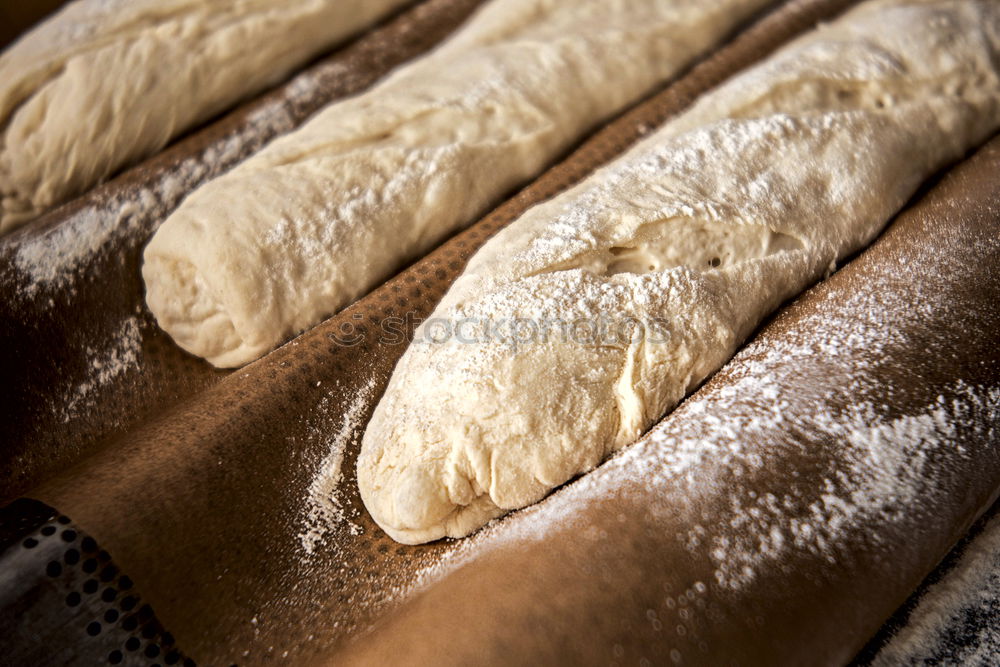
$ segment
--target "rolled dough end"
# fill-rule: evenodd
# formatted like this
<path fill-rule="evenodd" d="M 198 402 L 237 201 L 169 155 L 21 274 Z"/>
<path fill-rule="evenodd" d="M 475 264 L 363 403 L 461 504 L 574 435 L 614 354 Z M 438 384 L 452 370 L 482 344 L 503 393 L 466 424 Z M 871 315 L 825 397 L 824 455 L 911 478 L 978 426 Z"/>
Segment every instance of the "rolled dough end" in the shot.
<path fill-rule="evenodd" d="M 205 359 L 218 368 L 228 368 L 241 366 L 259 357 L 270 349 L 271 344 L 249 341 L 241 336 L 228 310 L 212 291 L 196 266 L 188 261 L 158 254 L 147 249 L 141 270 L 146 287 L 146 303 L 161 328 L 185 351 Z"/>
<path fill-rule="evenodd" d="M 428 543 L 443 538 L 460 538 L 468 536 L 482 527 L 490 521 L 509 512 L 509 510 L 497 507 L 488 495 L 479 496 L 468 505 L 455 505 L 451 513 L 437 523 L 425 528 L 397 528 L 379 521 L 378 517 L 372 515 L 384 532 L 394 540 L 402 544 L 413 545 Z"/>
<path fill-rule="evenodd" d="M 392 539 L 404 544 L 420 544 L 447 537 L 464 537 L 512 509 L 499 507 L 485 490 L 478 488 L 474 482 L 459 474 L 448 465 L 445 459 L 432 457 L 433 445 L 422 449 L 429 458 L 425 466 L 396 465 L 393 459 L 399 450 L 393 446 L 379 447 L 374 445 L 364 448 L 357 464 L 358 485 L 361 497 L 372 518 Z M 375 433 L 370 432 L 365 435 L 365 440 L 376 439 Z"/>

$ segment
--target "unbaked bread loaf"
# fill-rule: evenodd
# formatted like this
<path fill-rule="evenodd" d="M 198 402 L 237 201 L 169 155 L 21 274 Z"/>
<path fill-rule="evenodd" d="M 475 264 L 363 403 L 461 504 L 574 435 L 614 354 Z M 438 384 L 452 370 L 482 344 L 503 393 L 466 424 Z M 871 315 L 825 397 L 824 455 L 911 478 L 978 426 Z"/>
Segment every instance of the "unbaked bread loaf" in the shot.
<path fill-rule="evenodd" d="M 534 506 L 514 513 L 467 539 L 404 552 L 408 560 L 435 553 L 413 589 L 343 651 L 330 651 L 313 665 L 383 665 L 404 652 L 411 666 L 486 664 L 827 666 L 868 665 L 867 659 L 851 660 L 1000 492 L 1000 272 L 1000 139 L 995 139 L 910 206 L 866 252 L 776 315 L 730 362 L 638 442 Z M 900 660 L 896 654 L 891 665 L 933 664 Z M 990 659 L 951 664 L 994 664 Z"/>
<path fill-rule="evenodd" d="M 624 156 L 570 191 L 529 211 L 490 241 L 471 261 L 403 356 L 365 434 L 357 468 L 360 492 L 373 518 L 395 539 L 409 544 L 467 534 L 503 512 L 530 504 L 631 441 L 727 360 L 767 313 L 830 270 L 836 261 L 867 245 L 926 178 L 982 141 L 1000 125 L 1000 4 L 983 0 L 884 0 L 869 2 L 787 46 L 763 63 L 730 81 Z"/>
<path fill-rule="evenodd" d="M 30 32 L 0 56 L 0 234 L 87 189 L 122 166 L 160 150 L 172 137 L 277 80 L 328 46 L 352 34 L 408 0 L 238 0 L 234 2 L 206 2 L 194 0 L 77 0 Z"/>
<path fill-rule="evenodd" d="M 505 193 L 536 174 L 590 128 L 633 101 L 702 54 L 769 0 L 492 0 L 433 54 L 405 66 L 366 94 L 328 107 L 302 128 L 278 140 L 235 169 L 195 191 L 163 225 L 145 250 L 143 271 L 149 306 L 160 324 L 180 346 L 218 366 L 240 366 L 269 351 L 291 335 L 321 321 L 457 229 L 469 223 Z"/>

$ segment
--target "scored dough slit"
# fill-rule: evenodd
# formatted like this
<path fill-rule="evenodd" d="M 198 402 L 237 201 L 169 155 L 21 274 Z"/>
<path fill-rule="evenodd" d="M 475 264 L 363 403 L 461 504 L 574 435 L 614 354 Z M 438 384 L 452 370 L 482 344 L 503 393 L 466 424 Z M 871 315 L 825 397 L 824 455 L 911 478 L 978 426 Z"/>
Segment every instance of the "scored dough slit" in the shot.
<path fill-rule="evenodd" d="M 698 271 L 720 268 L 781 252 L 789 252 L 803 249 L 803 242 L 791 235 L 747 223 L 730 224 L 698 219 L 688 220 L 677 218 L 658 227 L 661 234 L 636 234 L 643 241 L 629 246 L 612 246 L 608 251 L 611 258 L 601 275 L 610 276 L 622 273 L 638 274 L 668 270 L 682 266 Z"/>
<path fill-rule="evenodd" d="M 767 226 L 743 221 L 723 222 L 699 218 L 686 218 L 677 216 L 642 224 L 632 235 L 631 241 L 614 242 L 605 250 L 591 252 L 526 275 L 530 276 L 579 269 L 604 277 L 611 277 L 621 274 L 639 275 L 684 267 L 697 271 L 717 269 L 782 252 L 791 252 L 804 250 L 804 242 L 791 234 L 773 230 Z"/>

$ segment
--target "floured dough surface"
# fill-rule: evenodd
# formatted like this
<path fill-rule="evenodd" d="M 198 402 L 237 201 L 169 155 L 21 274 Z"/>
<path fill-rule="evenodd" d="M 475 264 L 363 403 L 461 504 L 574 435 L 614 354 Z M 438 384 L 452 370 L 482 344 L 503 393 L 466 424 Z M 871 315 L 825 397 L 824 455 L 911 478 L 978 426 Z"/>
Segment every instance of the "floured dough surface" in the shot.
<path fill-rule="evenodd" d="M 357 31 L 409 0 L 236 0 L 229 2 L 194 0 L 76 0 L 31 31 L 0 56 L 0 232 L 6 231 L 87 189 L 122 166 L 158 151 L 175 135 L 278 80 L 325 48 Z"/>
<path fill-rule="evenodd" d="M 767 0 L 491 0 L 435 52 L 403 67 L 367 93 L 327 107 L 297 131 L 279 139 L 238 167 L 194 192 L 163 225 L 145 250 L 143 271 L 148 303 L 158 321 L 180 346 L 218 366 L 238 366 L 261 356 L 292 335 L 322 320 L 476 217 L 514 187 L 534 176 L 587 130 L 635 100 L 713 46 Z"/>
<path fill-rule="evenodd" d="M 491 518 L 533 502 L 634 439 L 728 359 L 766 314 L 822 276 L 833 263 L 869 243 L 926 178 L 989 136 L 1000 124 L 1000 3 L 981 0 L 891 0 L 865 3 L 835 22 L 806 35 L 710 94 L 621 158 L 566 193 L 532 209 L 484 246 L 421 329 L 399 364 L 365 434 L 358 464 L 359 490 L 373 518 L 396 540 L 410 544 L 470 533 Z"/>

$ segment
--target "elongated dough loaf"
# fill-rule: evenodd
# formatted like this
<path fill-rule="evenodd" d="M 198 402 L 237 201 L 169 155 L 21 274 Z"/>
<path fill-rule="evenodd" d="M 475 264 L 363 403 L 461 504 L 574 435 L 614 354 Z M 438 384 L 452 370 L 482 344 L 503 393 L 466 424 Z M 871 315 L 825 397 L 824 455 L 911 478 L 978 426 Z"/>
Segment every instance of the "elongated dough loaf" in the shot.
<path fill-rule="evenodd" d="M 405 651 L 408 666 L 555 664 L 592 665 L 709 665 L 838 667 L 873 664 L 857 653 L 1000 492 L 1000 271 L 1000 139 L 995 139 L 907 209 L 872 247 L 830 279 L 781 310 L 731 361 L 638 442 L 578 480 L 462 542 L 423 549 L 419 581 L 358 640 L 314 663 L 339 667 L 387 664 Z M 933 663 L 883 649 L 875 665 L 995 664 L 995 660 L 960 660 L 938 652 Z"/>
<path fill-rule="evenodd" d="M 120 167 L 159 150 L 174 136 L 248 95 L 276 81 L 323 49 L 365 26 L 408 0 L 239 0 L 232 2 L 189 0 L 77 0 L 27 34 L 0 57 L 0 232 L 10 229 L 91 186 Z"/>
<path fill-rule="evenodd" d="M 235 169 L 195 191 L 164 224 L 145 250 L 143 271 L 149 306 L 160 324 L 181 347 L 219 366 L 239 366 L 272 349 L 292 334 L 320 321 L 474 218 L 510 189 L 536 174 L 586 130 L 616 112 L 717 43 L 730 29 L 769 0 L 492 0 L 436 52 L 405 67 L 366 94 L 328 107 L 296 132 L 279 139 Z"/>
<path fill-rule="evenodd" d="M 396 540 L 411 543 L 467 534 L 504 511 L 525 506 L 627 444 L 727 360 L 765 315 L 819 277 L 835 262 L 868 243 L 929 175 L 987 137 L 1000 123 L 1000 3 L 971 0 L 891 0 L 865 3 L 835 22 L 810 33 L 718 89 L 621 158 L 565 194 L 536 207 L 491 240 L 472 260 L 403 356 L 365 434 L 357 468 L 361 494 L 374 519 Z"/>

